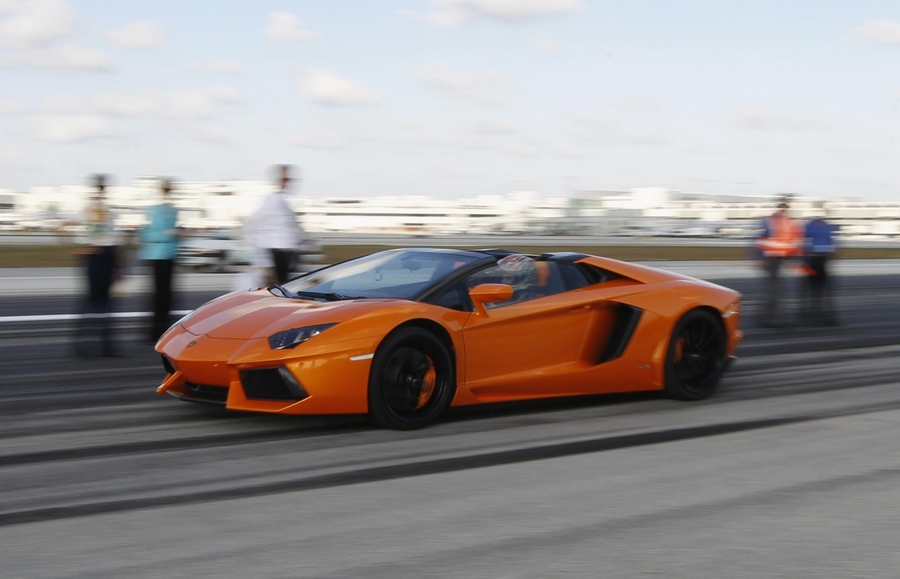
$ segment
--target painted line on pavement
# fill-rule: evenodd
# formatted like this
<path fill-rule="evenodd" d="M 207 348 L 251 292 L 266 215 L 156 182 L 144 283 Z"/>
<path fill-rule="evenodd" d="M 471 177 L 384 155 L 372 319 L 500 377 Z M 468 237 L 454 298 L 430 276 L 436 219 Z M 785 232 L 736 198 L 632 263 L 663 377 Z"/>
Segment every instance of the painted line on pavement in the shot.
<path fill-rule="evenodd" d="M 0 323 L 46 322 L 61 321 L 70 321 L 79 320 L 85 315 L 79 314 L 49 314 L 46 315 L 0 316 Z M 112 312 L 108 315 L 115 319 L 128 319 L 145 318 L 153 316 L 151 312 Z M 186 315 L 193 310 L 179 310 L 171 312 L 173 315 L 182 316 Z"/>

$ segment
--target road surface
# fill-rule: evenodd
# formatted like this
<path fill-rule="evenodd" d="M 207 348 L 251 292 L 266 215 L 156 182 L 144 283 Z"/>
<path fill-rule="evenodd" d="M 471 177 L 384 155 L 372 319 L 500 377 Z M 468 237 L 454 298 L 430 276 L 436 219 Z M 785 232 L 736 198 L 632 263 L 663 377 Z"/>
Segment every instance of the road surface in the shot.
<path fill-rule="evenodd" d="M 900 452 L 900 309 L 896 296 L 900 272 L 840 276 L 841 327 L 768 330 L 751 325 L 759 300 L 759 278 L 750 275 L 716 279 L 745 293 L 746 339 L 717 396 L 699 403 L 674 402 L 651 393 L 457 410 L 431 428 L 412 432 L 379 431 L 361 417 L 292 417 L 225 414 L 154 394 L 163 372 L 157 357 L 142 339 L 141 295 L 122 298 L 119 334 L 128 357 L 79 361 L 70 357 L 75 296 L 70 292 L 4 295 L 0 303 L 0 552 L 4 578 L 287 577 L 321 578 L 472 577 L 525 578 L 572 577 L 760 578 L 894 577 L 900 567 Z M 216 293 L 224 278 L 210 277 L 182 289 L 178 308 L 189 309 Z"/>

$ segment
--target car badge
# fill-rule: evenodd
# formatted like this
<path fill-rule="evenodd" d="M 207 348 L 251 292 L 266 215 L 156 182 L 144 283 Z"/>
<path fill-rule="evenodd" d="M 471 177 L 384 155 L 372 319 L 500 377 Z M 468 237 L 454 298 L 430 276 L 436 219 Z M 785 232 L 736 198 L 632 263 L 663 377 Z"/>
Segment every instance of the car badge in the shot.
<path fill-rule="evenodd" d="M 189 342 L 186 346 L 186 348 L 189 348 L 197 344 L 197 341 L 196 340 Z"/>

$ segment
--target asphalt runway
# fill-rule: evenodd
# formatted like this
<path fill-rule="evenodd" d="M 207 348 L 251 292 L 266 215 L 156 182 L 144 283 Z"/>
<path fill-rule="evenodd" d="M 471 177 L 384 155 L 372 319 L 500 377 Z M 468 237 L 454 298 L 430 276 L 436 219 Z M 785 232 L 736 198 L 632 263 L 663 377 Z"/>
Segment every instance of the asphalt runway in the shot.
<path fill-rule="evenodd" d="M 436 425 L 414 433 L 377 430 L 361 417 L 288 417 L 226 413 L 156 395 L 154 389 L 164 374 L 158 359 L 144 339 L 143 294 L 120 298 L 118 328 L 125 358 L 82 360 L 70 357 L 77 298 L 70 292 L 4 295 L 0 304 L 0 494 L 0 555 L 4 577 L 311 577 L 748 577 L 893 577 L 900 566 L 900 457 L 895 442 L 900 434 L 900 273 L 882 271 L 880 275 L 843 275 L 836 280 L 841 326 L 776 330 L 754 327 L 761 281 L 753 275 L 715 279 L 744 293 L 744 341 L 716 396 L 700 403 L 673 402 L 654 394 L 612 396 L 456 410 Z M 189 309 L 227 288 L 225 278 L 206 277 L 183 286 L 177 308 Z"/>

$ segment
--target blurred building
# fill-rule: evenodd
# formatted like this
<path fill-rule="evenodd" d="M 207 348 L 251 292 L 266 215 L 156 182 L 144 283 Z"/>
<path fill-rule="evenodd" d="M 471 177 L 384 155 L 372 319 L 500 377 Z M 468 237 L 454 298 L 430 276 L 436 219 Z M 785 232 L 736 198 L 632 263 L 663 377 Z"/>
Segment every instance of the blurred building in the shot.
<path fill-rule="evenodd" d="M 648 187 L 622 191 L 584 190 L 575 192 L 569 197 L 544 198 L 534 191 L 439 200 L 428 196 L 319 197 L 296 195 L 289 199 L 305 229 L 310 232 L 392 233 L 409 235 L 474 234 L 519 234 L 636 236 L 747 237 L 754 235 L 762 218 L 771 213 L 781 196 L 776 193 L 769 197 L 707 194 Z M 192 230 L 237 231 L 272 189 L 272 183 L 252 181 L 176 182 L 173 198 L 180 210 L 183 224 Z M 35 187 L 26 192 L 0 189 L 0 231 L 52 229 L 76 215 L 92 193 L 90 187 L 78 185 L 61 187 Z M 813 214 L 816 203 L 822 203 L 829 219 L 840 227 L 842 237 L 887 238 L 900 237 L 900 202 L 868 202 L 852 199 L 828 199 L 793 194 L 791 212 L 800 219 Z M 129 185 L 108 187 L 107 200 L 122 227 L 130 229 L 143 226 L 147 209 L 159 201 L 159 184 L 156 178 L 138 177 Z"/>

